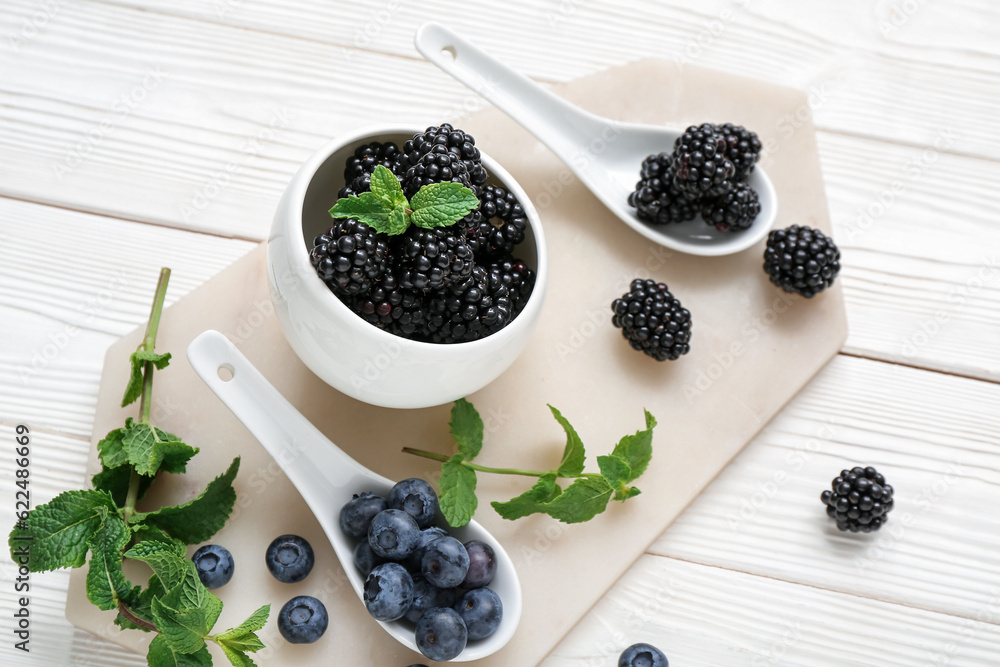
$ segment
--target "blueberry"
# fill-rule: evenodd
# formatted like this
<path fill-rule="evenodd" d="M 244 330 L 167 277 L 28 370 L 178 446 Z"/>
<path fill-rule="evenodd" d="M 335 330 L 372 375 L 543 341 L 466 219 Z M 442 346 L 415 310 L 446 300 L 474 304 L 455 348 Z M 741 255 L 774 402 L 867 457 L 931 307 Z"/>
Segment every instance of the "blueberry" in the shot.
<path fill-rule="evenodd" d="M 328 612 L 322 602 L 312 596 L 298 596 L 290 600 L 283 606 L 278 615 L 278 627 L 281 634 L 289 643 L 298 644 L 312 643 L 319 639 L 327 629 L 329 622 Z"/>
<path fill-rule="evenodd" d="M 366 492 L 359 494 L 355 494 L 352 499 L 342 507 L 339 517 L 340 525 L 343 531 L 353 537 L 360 537 L 366 534 L 370 523 L 374 516 L 387 508 L 386 499 L 371 493 Z"/>
<path fill-rule="evenodd" d="M 397 563 L 384 563 L 375 567 L 368 576 L 364 585 L 364 599 L 366 607 L 373 618 L 380 621 L 393 621 L 402 617 L 411 605 L 414 592 L 414 585 L 411 577 L 402 566 Z"/>
<path fill-rule="evenodd" d="M 367 540 L 360 540 L 355 547 L 353 554 L 353 558 L 355 566 L 363 575 L 367 576 L 375 566 L 384 562 L 384 559 L 375 554 Z"/>
<path fill-rule="evenodd" d="M 451 536 L 438 538 L 431 543 L 425 550 L 421 560 L 421 572 L 431 584 L 441 588 L 457 587 L 465 578 L 470 564 L 469 555 L 463 544 Z"/>
<path fill-rule="evenodd" d="M 454 605 L 455 611 L 459 613 L 466 625 L 469 639 L 474 640 L 483 639 L 493 634 L 499 626 L 503 615 L 503 607 L 499 596 L 492 590 L 488 588 L 477 588 L 465 592 Z"/>
<path fill-rule="evenodd" d="M 413 623 L 417 622 L 424 612 L 431 608 L 438 607 L 450 607 L 454 605 L 457 595 L 456 588 L 439 588 L 429 583 L 423 576 L 415 575 L 413 579 L 413 602 L 405 614 L 405 618 Z"/>
<path fill-rule="evenodd" d="M 419 542 L 420 530 L 416 522 L 411 515 L 404 511 L 396 509 L 389 509 L 381 512 L 374 517 L 368 530 L 368 541 L 373 551 L 381 557 L 391 560 L 401 560 L 415 551 Z"/>
<path fill-rule="evenodd" d="M 234 572 L 234 561 L 231 554 L 226 548 L 216 545 L 205 545 L 197 550 L 192 557 L 192 561 L 195 565 L 199 578 L 204 586 L 209 589 L 216 589 L 222 587 L 230 581 Z"/>
<path fill-rule="evenodd" d="M 388 506 L 392 509 L 400 509 L 405 511 L 413 517 L 421 528 L 429 526 L 436 516 L 438 509 L 438 498 L 432 486 L 426 481 L 416 478 L 409 478 L 399 482 L 392 488 L 388 497 Z"/>
<path fill-rule="evenodd" d="M 421 531 L 417 547 L 404 563 L 408 570 L 414 573 L 419 573 L 421 568 L 421 562 L 422 556 L 428 545 L 435 540 L 441 537 L 446 537 L 450 534 L 443 528 L 433 526 L 424 529 Z"/>
<path fill-rule="evenodd" d="M 619 658 L 618 667 L 668 667 L 668 661 L 663 652 L 650 644 L 642 643 L 637 643 L 625 649 Z"/>
<path fill-rule="evenodd" d="M 265 561 L 268 569 L 277 580 L 284 583 L 294 583 L 302 580 L 309 574 L 315 562 L 314 553 L 309 543 L 301 537 L 294 535 L 282 535 L 272 541 L 266 552 Z"/>
<path fill-rule="evenodd" d="M 465 648 L 468 638 L 467 629 L 459 614 L 450 608 L 445 607 L 431 608 L 424 613 L 416 624 L 415 637 L 418 648 L 423 655 L 435 661 L 446 661 L 457 657 Z"/>
<path fill-rule="evenodd" d="M 473 589 L 488 585 L 494 578 L 497 568 L 497 562 L 494 549 L 488 544 L 477 539 L 464 543 L 470 559 L 468 572 L 461 586 L 467 589 Z"/>

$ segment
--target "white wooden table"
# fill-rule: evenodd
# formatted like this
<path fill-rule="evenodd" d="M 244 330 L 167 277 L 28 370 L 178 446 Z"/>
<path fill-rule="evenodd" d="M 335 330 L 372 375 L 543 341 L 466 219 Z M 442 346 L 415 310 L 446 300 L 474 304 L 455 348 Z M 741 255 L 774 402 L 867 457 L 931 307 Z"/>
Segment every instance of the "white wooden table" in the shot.
<path fill-rule="evenodd" d="M 144 321 L 160 265 L 175 269 L 168 301 L 178 299 L 264 239 L 277 197 L 299 162 L 338 129 L 369 122 L 433 123 L 470 112 L 484 104 L 415 54 L 411 32 L 427 17 L 443 20 L 540 82 L 558 82 L 647 55 L 689 62 L 810 90 L 836 239 L 842 250 L 850 337 L 842 354 L 737 458 L 554 652 L 545 665 L 614 665 L 623 646 L 647 640 L 666 650 L 672 665 L 1000 665 L 1000 285 L 1000 6 L 985 0 L 767 0 L 639 2 L 634 0 L 512 0 L 506 2 L 239 0 L 5 0 L 0 18 L 0 444 L 0 479 L 12 480 L 14 427 L 24 422 L 34 429 L 31 488 L 35 504 L 82 483 L 103 353 L 116 338 Z M 0 623 L 0 655 L 5 665 L 141 665 L 145 661 L 76 631 L 64 620 L 65 572 L 31 577 L 32 654 L 14 650 L 9 612 Z M 897 508 L 887 529 L 869 538 L 838 534 L 824 519 L 818 493 L 841 467 L 855 462 L 879 466 L 897 489 Z M 0 608 L 13 609 L 16 569 L 6 557 L 0 565 Z M 12 525 L 15 487 L 8 481 L 0 501 L 0 526 Z"/>

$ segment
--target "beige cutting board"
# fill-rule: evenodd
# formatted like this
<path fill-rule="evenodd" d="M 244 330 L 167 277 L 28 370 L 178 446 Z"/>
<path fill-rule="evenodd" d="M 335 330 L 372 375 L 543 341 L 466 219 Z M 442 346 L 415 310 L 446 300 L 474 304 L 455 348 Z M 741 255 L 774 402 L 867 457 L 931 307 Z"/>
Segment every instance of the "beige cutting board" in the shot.
<path fill-rule="evenodd" d="M 537 204 L 549 242 L 552 271 L 544 311 L 526 351 L 503 376 L 471 397 L 486 421 L 486 442 L 478 463 L 546 470 L 557 464 L 565 439 L 545 404 L 556 405 L 575 426 L 588 448 L 589 469 L 595 470 L 594 456 L 609 452 L 619 437 L 643 427 L 643 406 L 657 417 L 652 464 L 637 484 L 644 493 L 585 524 L 566 526 L 542 515 L 505 523 L 487 504 L 528 489 L 531 479 L 480 475 L 478 519 L 504 543 L 518 568 L 524 592 L 524 612 L 518 632 L 506 649 L 478 664 L 517 667 L 537 664 L 734 456 L 840 348 L 847 334 L 840 286 L 809 300 L 779 292 L 762 271 L 763 244 L 735 256 L 715 258 L 687 256 L 665 251 L 624 226 L 581 186 L 549 151 L 509 119 L 492 108 L 460 121 L 484 149 L 507 167 Z M 196 376 L 185 361 L 185 346 L 200 332 L 211 327 L 226 333 L 277 388 L 333 441 L 365 465 L 392 479 L 416 476 L 436 480 L 437 464 L 399 453 L 404 444 L 451 453 L 447 427 L 449 406 L 411 411 L 376 408 L 348 398 L 321 382 L 299 362 L 280 332 L 267 296 L 263 245 L 165 311 L 157 348 L 174 354 L 174 364 L 156 376 L 154 422 L 201 448 L 187 475 L 157 480 L 149 503 L 187 500 L 239 455 L 238 510 L 213 541 L 227 546 L 237 559 L 234 581 L 217 592 L 226 604 L 218 628 L 233 626 L 260 604 L 272 603 L 272 619 L 262 633 L 269 648 L 256 656 L 261 665 L 402 667 L 423 660 L 391 639 L 365 613 L 312 514 L 269 456 Z M 560 86 L 556 92 L 592 111 L 619 120 L 684 126 L 705 121 L 741 123 L 756 131 L 770 151 L 764 162 L 780 196 L 779 227 L 800 223 L 830 230 L 821 172 L 804 93 L 729 75 L 657 61 L 641 61 Z M 636 276 L 665 281 L 693 315 L 692 352 L 676 362 L 658 363 L 631 349 L 610 322 L 610 304 Z M 138 329 L 108 350 L 95 421 L 93 442 L 135 412 L 118 407 L 127 375 L 127 357 L 142 337 Z M 281 605 L 299 593 L 321 597 L 332 616 L 326 636 L 312 646 L 285 645 L 273 619 Z M 293 586 L 276 582 L 264 568 L 264 550 L 272 538 L 287 531 L 305 536 L 316 547 L 317 565 L 307 580 Z M 83 592 L 84 570 L 76 571 L 72 580 L 66 615 L 76 625 L 144 652 L 146 634 L 117 632 L 112 614 L 89 606 Z"/>

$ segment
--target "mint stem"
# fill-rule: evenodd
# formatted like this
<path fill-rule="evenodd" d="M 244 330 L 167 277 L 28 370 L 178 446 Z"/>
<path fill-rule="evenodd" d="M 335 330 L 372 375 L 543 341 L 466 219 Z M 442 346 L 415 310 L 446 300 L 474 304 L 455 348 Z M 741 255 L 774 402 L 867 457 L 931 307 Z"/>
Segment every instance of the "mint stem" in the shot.
<path fill-rule="evenodd" d="M 556 471 L 538 471 L 510 468 L 497 468 L 479 465 L 462 460 L 460 464 L 473 470 L 490 473 L 527 476 L 532 477 L 541 477 L 552 473 Z M 407 447 L 403 447 L 402 452 L 442 462 L 446 462 L 452 459 L 450 456 L 428 451 Z M 558 475 L 557 476 L 567 478 L 583 477 L 582 475 L 566 476 Z"/>
<path fill-rule="evenodd" d="M 127 607 L 123 601 L 119 600 L 118 611 L 128 620 L 137 626 L 152 632 L 159 632 L 155 626 L 155 625 L 136 615 Z"/>

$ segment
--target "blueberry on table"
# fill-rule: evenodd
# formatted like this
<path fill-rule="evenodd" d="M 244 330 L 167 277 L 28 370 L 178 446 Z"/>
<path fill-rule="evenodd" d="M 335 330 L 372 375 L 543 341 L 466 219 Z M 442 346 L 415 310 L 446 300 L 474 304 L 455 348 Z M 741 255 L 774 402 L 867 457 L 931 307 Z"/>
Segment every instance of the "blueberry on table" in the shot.
<path fill-rule="evenodd" d="M 503 616 L 503 607 L 499 596 L 492 590 L 488 588 L 477 588 L 465 592 L 453 606 L 455 610 L 462 618 L 466 625 L 469 639 L 474 640 L 483 639 L 493 634 L 499 626 Z"/>
<path fill-rule="evenodd" d="M 434 519 L 438 511 L 438 498 L 432 486 L 426 481 L 416 478 L 410 478 L 401 481 L 392 488 L 388 497 L 388 508 L 393 509 L 404 510 L 413 517 L 421 528 L 427 527 Z"/>
<path fill-rule="evenodd" d="M 325 633 L 329 623 L 328 613 L 322 602 L 312 596 L 298 596 L 290 600 L 283 606 L 278 615 L 278 627 L 281 634 L 289 643 L 298 644 L 314 643 Z"/>
<path fill-rule="evenodd" d="M 368 528 L 373 518 L 380 512 L 388 508 L 385 498 L 367 492 L 359 494 L 355 494 L 352 499 L 342 507 L 339 517 L 341 529 L 347 534 L 353 537 L 360 537 L 367 534 Z"/>
<path fill-rule="evenodd" d="M 372 549 L 378 556 L 390 560 L 402 560 L 414 552 L 418 546 L 420 535 L 420 529 L 415 520 L 409 513 L 399 509 L 388 509 L 381 512 L 374 517 L 368 531 L 368 540 Z"/>
<path fill-rule="evenodd" d="M 367 540 L 360 540 L 356 545 L 353 552 L 353 559 L 355 567 L 366 577 L 374 567 L 384 562 L 384 559 L 375 554 Z"/>
<path fill-rule="evenodd" d="M 450 608 L 440 607 L 430 609 L 423 614 L 417 623 L 415 633 L 415 638 L 418 648 L 423 655 L 433 660 L 440 661 L 450 660 L 458 656 L 464 649 L 467 643 L 468 635 L 467 629 L 459 614 Z"/>
<path fill-rule="evenodd" d="M 280 536 L 272 541 L 266 552 L 265 561 L 268 569 L 277 580 L 286 583 L 294 583 L 302 580 L 308 575 L 315 563 L 314 553 L 311 546 L 304 538 L 291 534 Z"/>
<path fill-rule="evenodd" d="M 425 550 L 421 560 L 421 573 L 431 584 L 441 588 L 457 587 L 465 578 L 469 569 L 470 557 L 464 545 L 455 538 L 449 536 L 434 540 Z"/>
<path fill-rule="evenodd" d="M 416 623 L 426 610 L 436 607 L 452 607 L 457 599 L 457 590 L 453 588 L 439 588 L 433 585 L 420 575 L 413 575 L 413 599 L 410 607 L 405 614 L 405 618 L 410 621 Z"/>
<path fill-rule="evenodd" d="M 643 643 L 637 643 L 625 649 L 619 658 L 618 667 L 668 667 L 668 661 L 664 653 L 657 648 L 649 644 Z"/>
<path fill-rule="evenodd" d="M 381 621 L 393 621 L 402 618 L 412 604 L 414 592 L 414 583 L 409 573 L 399 563 L 384 563 L 375 567 L 368 576 L 364 585 L 364 600 L 367 610 L 374 619 Z"/>
<path fill-rule="evenodd" d="M 197 550 L 192 557 L 192 561 L 195 565 L 199 578 L 204 586 L 209 589 L 216 589 L 222 587 L 230 581 L 234 572 L 234 561 L 232 555 L 226 548 L 216 545 L 205 545 Z"/>
<path fill-rule="evenodd" d="M 472 540 L 464 544 L 470 559 L 468 571 L 465 578 L 461 584 L 462 588 L 471 589 L 485 586 L 492 582 L 497 569 L 497 562 L 495 552 L 490 545 L 479 540 Z"/>

